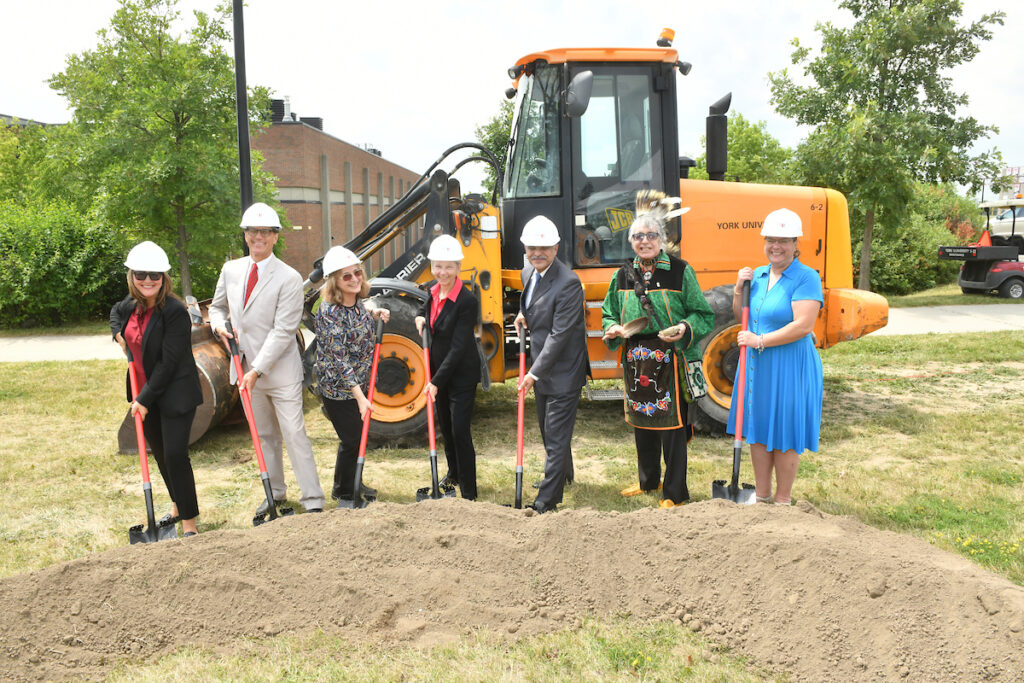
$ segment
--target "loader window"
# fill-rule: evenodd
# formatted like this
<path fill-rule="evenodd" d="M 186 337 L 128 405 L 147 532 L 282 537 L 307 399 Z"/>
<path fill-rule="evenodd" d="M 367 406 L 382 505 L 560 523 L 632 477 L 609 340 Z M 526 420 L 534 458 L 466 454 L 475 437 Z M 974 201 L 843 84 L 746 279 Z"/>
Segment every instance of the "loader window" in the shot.
<path fill-rule="evenodd" d="M 527 78 L 524 92 L 514 126 L 505 196 L 511 198 L 556 196 L 561 194 L 559 89 L 559 71 L 557 67 L 543 66 L 537 68 L 533 76 Z"/>
<path fill-rule="evenodd" d="M 598 266 L 620 263 L 634 254 L 626 236 L 633 219 L 636 191 L 647 188 L 664 190 L 662 148 L 661 93 L 653 89 L 651 67 L 618 65 L 602 67 L 586 65 L 595 72 L 590 103 L 584 115 L 571 123 L 574 138 L 579 143 L 573 145 L 573 181 L 575 249 L 574 266 Z"/>

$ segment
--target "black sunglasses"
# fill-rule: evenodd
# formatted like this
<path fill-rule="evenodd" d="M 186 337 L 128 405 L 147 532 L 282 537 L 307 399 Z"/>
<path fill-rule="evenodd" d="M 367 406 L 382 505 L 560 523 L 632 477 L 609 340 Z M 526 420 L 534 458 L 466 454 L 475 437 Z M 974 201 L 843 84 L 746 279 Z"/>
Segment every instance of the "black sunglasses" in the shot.
<path fill-rule="evenodd" d="M 132 271 L 133 277 L 140 281 L 144 281 L 148 279 L 152 281 L 161 281 L 163 277 L 164 273 L 160 272 Z"/>

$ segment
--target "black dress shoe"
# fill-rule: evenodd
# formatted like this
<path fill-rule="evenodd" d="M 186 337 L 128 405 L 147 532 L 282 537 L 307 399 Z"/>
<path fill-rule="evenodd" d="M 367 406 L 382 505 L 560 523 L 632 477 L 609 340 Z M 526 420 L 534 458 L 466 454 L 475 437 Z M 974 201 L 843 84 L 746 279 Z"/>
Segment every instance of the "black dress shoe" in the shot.
<path fill-rule="evenodd" d="M 265 498 L 255 512 L 255 516 L 265 515 L 269 514 L 269 506 Z M 280 506 L 285 503 L 284 499 L 280 500 L 274 500 L 275 506 Z"/>
<path fill-rule="evenodd" d="M 319 507 L 313 507 L 315 508 L 310 508 L 305 511 L 308 513 L 322 513 L 323 509 Z"/>
<path fill-rule="evenodd" d="M 174 516 L 173 517 L 171 513 L 167 513 L 157 521 L 157 526 L 167 526 L 171 525 L 176 524 L 180 521 L 180 516 Z"/>
<path fill-rule="evenodd" d="M 192 537 L 197 535 L 197 532 L 192 531 L 188 531 L 183 534 L 183 537 Z"/>
<path fill-rule="evenodd" d="M 458 485 L 458 480 L 449 474 L 448 473 L 439 483 L 439 487 L 443 488 L 446 487 L 454 487 Z"/>
<path fill-rule="evenodd" d="M 535 502 L 526 507 L 535 511 L 538 515 L 547 513 L 557 511 L 557 504 L 549 507 Z"/>
<path fill-rule="evenodd" d="M 379 493 L 376 489 L 369 487 L 362 483 L 360 485 L 360 494 L 365 498 L 371 498 L 375 499 Z"/>

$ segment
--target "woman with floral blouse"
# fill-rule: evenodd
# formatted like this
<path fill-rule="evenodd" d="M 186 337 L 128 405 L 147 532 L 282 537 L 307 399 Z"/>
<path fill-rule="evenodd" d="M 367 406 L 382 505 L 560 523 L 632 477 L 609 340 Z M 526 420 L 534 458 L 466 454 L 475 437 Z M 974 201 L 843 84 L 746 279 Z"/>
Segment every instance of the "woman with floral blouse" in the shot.
<path fill-rule="evenodd" d="M 373 408 L 367 398 L 375 335 L 373 319 L 380 318 L 386 323 L 390 314 L 388 310 L 365 304 L 363 300 L 369 293 L 369 284 L 360 260 L 354 253 L 337 245 L 329 250 L 322 261 L 326 281 L 322 293 L 322 300 L 314 320 L 314 327 L 318 343 L 315 368 L 316 380 L 326 413 L 340 440 L 337 453 L 332 494 L 338 500 L 352 498 L 362 421 Z M 378 492 L 364 485 L 360 492 L 363 497 L 374 498 Z"/>

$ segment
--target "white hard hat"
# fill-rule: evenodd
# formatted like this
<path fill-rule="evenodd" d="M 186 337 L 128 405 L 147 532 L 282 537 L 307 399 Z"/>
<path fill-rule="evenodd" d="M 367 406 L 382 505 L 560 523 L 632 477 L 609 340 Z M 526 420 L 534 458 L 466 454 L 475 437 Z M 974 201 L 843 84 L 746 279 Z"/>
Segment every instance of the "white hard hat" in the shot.
<path fill-rule="evenodd" d="M 442 261 L 455 262 L 462 261 L 464 257 L 459 241 L 451 235 L 441 235 L 432 241 L 427 256 L 430 261 Z"/>
<path fill-rule="evenodd" d="M 131 248 L 123 265 L 133 271 L 152 272 L 168 272 L 171 267 L 166 252 L 158 245 L 151 241 L 145 241 Z"/>
<path fill-rule="evenodd" d="M 328 276 L 344 268 L 361 263 L 360 259 L 350 250 L 341 246 L 334 246 L 328 250 L 323 259 L 322 263 L 323 275 Z"/>
<path fill-rule="evenodd" d="M 559 243 L 560 239 L 556 226 L 550 219 L 544 216 L 535 216 L 525 224 L 520 238 L 524 246 L 543 247 L 555 246 Z"/>
<path fill-rule="evenodd" d="M 281 225 L 279 217 L 276 211 L 266 204 L 261 202 L 257 202 L 248 207 L 243 214 L 240 225 L 241 228 L 252 227 L 274 228 L 276 232 L 281 230 Z"/>
<path fill-rule="evenodd" d="M 802 222 L 798 214 L 791 210 L 783 208 L 770 212 L 764 220 L 762 229 L 760 233 L 763 237 L 797 238 L 802 236 Z"/>

